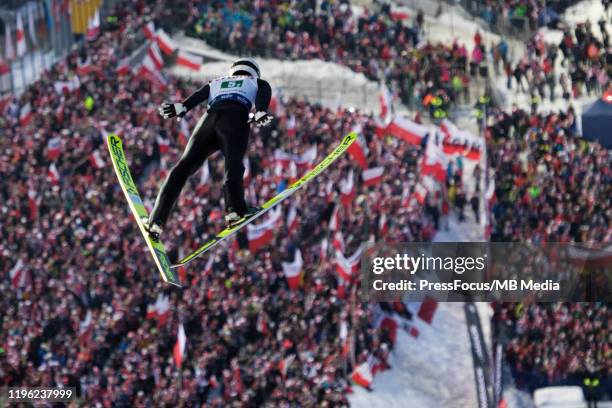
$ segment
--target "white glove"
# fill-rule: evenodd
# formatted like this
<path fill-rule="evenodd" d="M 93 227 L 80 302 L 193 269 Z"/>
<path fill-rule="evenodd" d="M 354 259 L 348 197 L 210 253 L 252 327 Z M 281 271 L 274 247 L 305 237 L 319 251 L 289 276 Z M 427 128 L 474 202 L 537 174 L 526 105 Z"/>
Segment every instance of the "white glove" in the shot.
<path fill-rule="evenodd" d="M 165 119 L 176 117 L 182 118 L 186 113 L 187 111 L 185 107 L 182 103 L 174 103 L 163 102 L 158 109 L 160 115 Z"/>
<path fill-rule="evenodd" d="M 254 114 L 253 120 L 258 127 L 264 127 L 268 126 L 272 122 L 273 116 L 263 111 L 259 111 Z"/>

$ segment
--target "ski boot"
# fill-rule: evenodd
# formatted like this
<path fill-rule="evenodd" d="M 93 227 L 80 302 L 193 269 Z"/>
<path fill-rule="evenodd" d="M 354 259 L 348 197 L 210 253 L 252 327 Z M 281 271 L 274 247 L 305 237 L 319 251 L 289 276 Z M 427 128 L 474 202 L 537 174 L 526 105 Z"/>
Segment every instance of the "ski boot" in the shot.
<path fill-rule="evenodd" d="M 158 224 L 157 223 L 153 223 L 149 224 L 149 222 L 148 218 L 142 218 L 143 225 L 151 240 L 155 242 L 159 242 L 162 231 L 162 227 Z"/>
<path fill-rule="evenodd" d="M 228 214 L 226 214 L 225 219 L 228 228 L 232 228 L 241 222 L 247 220 L 262 209 L 261 207 L 247 207 L 247 211 L 242 215 L 239 214 L 231 209 L 230 208 Z"/>

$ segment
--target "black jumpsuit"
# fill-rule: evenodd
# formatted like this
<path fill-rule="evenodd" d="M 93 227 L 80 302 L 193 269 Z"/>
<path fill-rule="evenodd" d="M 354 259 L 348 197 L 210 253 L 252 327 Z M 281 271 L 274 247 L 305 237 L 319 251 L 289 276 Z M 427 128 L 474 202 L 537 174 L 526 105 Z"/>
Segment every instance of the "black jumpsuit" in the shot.
<path fill-rule="evenodd" d="M 243 165 L 243 159 L 247 149 L 250 128 L 248 122 L 249 108 L 240 102 L 233 100 L 223 100 L 208 108 L 207 112 L 201 117 L 193 131 L 182 156 L 169 173 L 161 188 L 150 216 L 150 222 L 163 226 L 166 222 L 173 207 L 180 193 L 188 178 L 195 173 L 209 156 L 220 149 L 225 159 L 225 173 L 223 190 L 226 208 L 227 212 L 235 212 L 242 216 L 248 209 L 244 198 L 243 177 L 245 169 Z M 266 80 L 257 79 L 258 88 L 255 103 L 255 111 L 267 111 L 271 97 L 271 88 Z M 183 104 L 188 111 L 209 98 L 210 88 L 207 84 L 186 99 Z"/>

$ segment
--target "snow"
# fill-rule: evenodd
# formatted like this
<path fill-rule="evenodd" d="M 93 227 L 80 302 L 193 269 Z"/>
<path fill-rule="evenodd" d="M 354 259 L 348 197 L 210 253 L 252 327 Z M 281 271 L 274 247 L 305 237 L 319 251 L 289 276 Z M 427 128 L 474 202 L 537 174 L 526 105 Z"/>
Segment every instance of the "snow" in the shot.
<path fill-rule="evenodd" d="M 349 401 L 352 407 L 425 407 L 455 406 L 460 407 L 477 406 L 476 390 L 474 386 L 470 344 L 466 328 L 462 303 L 440 303 L 430 326 L 422 322 L 416 322 L 420 333 L 417 339 L 400 330 L 398 331 L 397 342 L 390 359 L 391 369 L 377 374 L 374 378 L 373 387 L 374 391 L 370 392 L 358 386 L 353 387 L 353 394 L 349 395 Z"/>
<path fill-rule="evenodd" d="M 378 112 L 379 108 L 378 91 L 378 83 L 367 79 L 363 74 L 359 74 L 344 66 L 320 60 L 300 60 L 294 61 L 258 58 L 257 61 L 260 66 L 262 77 L 267 80 L 275 91 L 280 91 L 283 95 L 296 97 L 318 102 L 327 107 L 335 109 L 339 106 L 346 108 L 352 107 L 367 113 Z M 172 68 L 170 73 L 204 82 L 220 75 L 226 75 L 229 67 L 229 62 L 234 61 L 237 57 L 211 48 L 202 41 L 183 37 L 174 37 L 175 41 L 179 46 L 187 51 L 204 56 L 210 62 L 205 62 L 197 72 L 178 66 Z"/>

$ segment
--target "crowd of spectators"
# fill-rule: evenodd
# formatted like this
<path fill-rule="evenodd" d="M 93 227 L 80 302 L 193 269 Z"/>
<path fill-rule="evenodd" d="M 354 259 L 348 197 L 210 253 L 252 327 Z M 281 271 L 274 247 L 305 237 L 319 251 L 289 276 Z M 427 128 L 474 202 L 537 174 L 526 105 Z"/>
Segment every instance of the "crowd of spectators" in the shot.
<path fill-rule="evenodd" d="M 440 112 L 446 112 L 452 103 L 470 103 L 470 83 L 488 73 L 486 58 L 487 50 L 480 33 L 475 34 L 473 48 L 456 41 L 449 43 L 431 43 L 424 38 L 424 15 L 420 11 L 413 16 L 393 11 L 388 3 L 376 3 L 370 8 L 364 8 L 362 14 L 356 14 L 349 1 L 330 2 L 324 1 L 317 7 L 316 2 L 303 0 L 297 2 L 273 4 L 243 1 L 226 2 L 210 1 L 194 3 L 186 28 L 187 35 L 203 39 L 211 45 L 237 53 L 283 59 L 304 59 L 317 58 L 345 65 L 373 80 L 386 80 L 404 103 L 411 107 Z"/>
<path fill-rule="evenodd" d="M 517 109 L 510 113 L 496 112 L 494 123 L 488 128 L 489 164 L 495 172 L 495 200 L 491 210 L 493 221 L 491 241 L 539 243 L 554 242 L 573 242 L 594 245 L 612 242 L 612 156 L 601 145 L 581 139 L 577 133 L 574 113 L 571 108 L 566 112 L 543 114 L 530 113 Z M 608 323 L 612 317 L 612 312 L 605 302 L 594 303 L 548 303 L 497 304 L 493 321 L 500 340 L 507 339 L 506 356 L 518 385 L 532 390 L 546 385 L 582 385 L 591 397 L 612 396 L 612 390 Z M 596 378 L 599 384 L 596 388 L 585 387 L 584 378 Z M 603 281 L 604 288 L 610 284 Z"/>
<path fill-rule="evenodd" d="M 595 27 L 588 21 L 564 30 L 561 41 L 557 44 L 546 40 L 542 34 L 537 34 L 527 42 L 525 54 L 514 64 L 500 52 L 493 52 L 494 70 L 499 75 L 503 67 L 507 80 L 507 89 L 516 92 L 524 92 L 531 96 L 532 104 L 536 105 L 547 98 L 552 102 L 562 97 L 565 101 L 583 96 L 593 96 L 600 95 L 609 82 L 612 75 L 612 54 L 610 50 L 609 35 L 606 18 L 602 17 Z M 501 43 L 496 48 L 508 48 Z"/>
<path fill-rule="evenodd" d="M 171 79 L 164 93 L 153 83 L 134 74 L 118 75 L 116 69 L 120 60 L 144 41 L 141 28 L 152 12 L 144 3 L 134 9 L 131 2 L 121 2 L 115 12 L 119 25 L 103 26 L 100 37 L 49 70 L 21 95 L 10 102 L 0 120 L 0 173 L 4 181 L 0 186 L 0 270 L 2 274 L 0 308 L 0 385 L 75 386 L 84 406 L 173 406 L 206 403 L 210 406 L 278 406 L 289 403 L 304 406 L 345 406 L 351 369 L 372 354 L 383 361 L 391 345 L 384 333 L 373 326 L 371 306 L 353 301 L 354 292 L 340 293 L 331 249 L 322 255 L 321 242 L 329 233 L 326 226 L 337 202 L 339 181 L 357 166 L 346 155 L 314 183 L 282 206 L 285 215 L 290 204 L 297 208 L 300 227 L 290 234 L 283 225 L 271 244 L 252 255 L 242 233 L 226 247 L 210 253 L 214 260 L 210 269 L 205 258 L 184 269 L 185 288 L 179 290 L 162 285 L 105 155 L 104 134 L 113 131 L 123 136 L 130 167 L 148 206 L 168 166 L 176 160 L 182 149 L 177 122 L 160 120 L 156 108 L 164 99 L 185 97 L 200 85 Z M 307 101 L 283 100 L 271 129 L 253 131 L 249 153 L 251 179 L 247 191 L 248 200 L 256 204 L 273 195 L 285 176 L 275 177 L 273 160 L 275 148 L 298 154 L 315 144 L 319 160 L 351 129 L 359 125 L 369 148 L 369 166 L 386 166 L 383 183 L 366 188 L 356 176 L 356 194 L 349 209 L 339 211 L 347 255 L 378 233 L 381 214 L 394 214 L 387 222 L 390 236 L 402 241 L 431 239 L 432 229 L 419 208 L 406 205 L 419 158 L 419 148 L 396 140 L 375 137 L 372 118 L 354 111 L 333 111 Z M 202 187 L 197 176 L 187 186 L 168 225 L 165 238 L 172 259 L 184 254 L 222 227 L 222 159 L 210 158 L 210 181 Z M 289 290 L 280 263 L 293 260 L 295 250 L 300 248 L 304 261 L 304 283 L 298 290 Z M 173 364 L 172 353 L 179 322 L 183 323 L 187 338 L 187 357 L 180 370 Z M 81 55 L 91 56 L 97 69 L 79 77 L 79 86 L 72 91 L 53 85 L 73 81 Z M 165 322 L 145 318 L 160 293 L 169 297 L 170 312 Z M 342 321 L 348 324 L 354 359 L 348 359 L 339 331 Z M 287 118 L 295 116 L 297 133 L 290 136 Z M 30 104 L 33 118 L 23 123 L 23 107 Z M 188 117 L 192 127 L 202 111 L 200 107 Z M 88 159 L 98 151 L 106 166 Z M 170 141 L 169 152 L 159 154 L 163 141 Z M 9 270 L 21 277 L 11 281 Z"/>
<path fill-rule="evenodd" d="M 0 121 L 0 174 L 5 181 L 0 185 L 0 270 L 6 277 L 17 263 L 27 278 L 14 288 L 10 279 L 3 279 L 0 322 L 0 385 L 75 385 L 85 405 L 145 406 L 153 402 L 175 406 L 179 399 L 212 406 L 345 405 L 352 365 L 339 338 L 341 324 L 349 321 L 356 364 L 372 354 L 382 359 L 391 345 L 373 325 L 371 307 L 351 300 L 351 292 L 341 295 L 333 263 L 320 252 L 323 238 L 330 238 L 327 224 L 338 201 L 338 187 L 351 169 L 360 174 L 350 156 L 343 157 L 318 180 L 282 206 L 284 216 L 292 204 L 297 208 L 300 226 L 294 233 L 281 226 L 272 243 L 256 254 L 250 253 L 244 233 L 214 253 L 212 267 L 203 259 L 183 271 L 186 287 L 180 290 L 162 287 L 107 161 L 104 168 L 93 167 L 87 157 L 98 150 L 105 157 L 104 134 L 117 131 L 125 140 L 130 167 L 149 206 L 169 165 L 177 159 L 182 147 L 177 122 L 160 120 L 155 107 L 163 100 L 185 97 L 199 85 L 172 79 L 164 93 L 142 77 L 115 74 L 118 61 L 144 42 L 140 28 L 150 18 L 163 22 L 171 11 L 159 1 L 140 3 L 121 2 L 116 11 L 118 26 L 104 26 L 100 37 L 49 71 L 9 105 Z M 196 35 L 227 51 L 281 58 L 321 58 L 347 65 L 373 79 L 385 78 L 410 106 L 443 107 L 468 95 L 471 80 L 486 73 L 486 49 L 478 33 L 471 54 L 462 44 L 422 44 L 423 15 L 417 15 L 410 26 L 385 6 L 356 17 L 347 2 L 320 2 L 294 2 L 270 8 L 259 2 L 184 2 L 186 21 Z M 610 242 L 611 195 L 610 153 L 578 138 L 572 109 L 558 114 L 496 111 L 489 132 L 489 164 L 495 171 L 497 200 L 493 210 L 492 241 L 549 241 Z M 298 154 L 315 144 L 319 160 L 349 129 L 360 127 L 369 148 L 368 166 L 385 166 L 383 183 L 366 188 L 356 176 L 357 192 L 349 210 L 340 211 L 347 254 L 378 235 L 380 217 L 387 213 L 388 235 L 398 242 L 431 240 L 434 226 L 420 209 L 406 204 L 417 181 L 420 149 L 391 138 L 375 137 L 373 118 L 355 111 L 327 109 L 313 102 L 284 99 L 270 130 L 254 130 L 249 155 L 251 178 L 247 191 L 248 201 L 258 203 L 272 195 L 285 180 L 273 171 L 275 149 Z M 611 313 L 605 305 L 500 305 L 495 316 L 512 330 L 506 355 L 516 374 L 530 384 L 558 383 L 586 372 L 610 376 L 605 324 Z M 209 159 L 210 182 L 201 186 L 196 175 L 186 188 L 166 228 L 170 257 L 176 260 L 222 226 L 222 159 Z M 280 263 L 293 260 L 297 248 L 304 258 L 304 283 L 298 290 L 289 290 Z M 604 45 L 595 61 L 589 58 L 589 47 L 568 46 L 565 65 L 601 69 Z M 57 92 L 53 84 L 74 78 L 79 56 L 90 55 L 99 69 L 81 76 L 77 90 Z M 188 339 L 187 359 L 180 370 L 172 364 L 172 351 L 178 323 L 183 322 Z M 165 323 L 145 318 L 160 292 L 169 296 L 171 313 Z M 458 209 L 468 203 L 459 181 L 447 185 Z M 448 214 L 448 202 L 427 197 L 425 212 Z M 553 57 L 536 40 L 528 48 L 539 62 Z M 29 103 L 34 114 L 30 124 L 19 124 L 20 109 Z M 62 152 L 57 158 L 50 152 L 59 136 Z M 160 140 L 170 142 L 169 151 L 162 154 Z M 193 127 L 201 108 L 188 116 Z M 58 174 L 49 176 L 50 163 Z"/>

